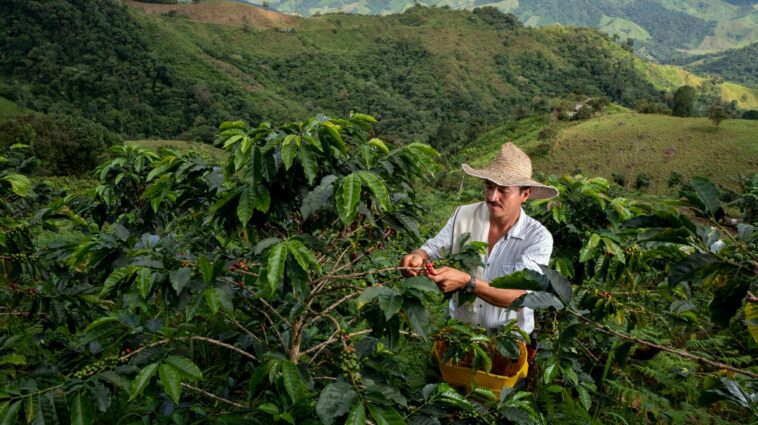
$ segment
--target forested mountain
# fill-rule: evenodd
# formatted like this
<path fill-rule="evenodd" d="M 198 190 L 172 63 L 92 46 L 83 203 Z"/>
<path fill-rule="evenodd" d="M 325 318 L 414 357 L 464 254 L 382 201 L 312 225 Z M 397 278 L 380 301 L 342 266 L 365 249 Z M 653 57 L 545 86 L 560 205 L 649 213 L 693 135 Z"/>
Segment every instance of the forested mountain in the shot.
<path fill-rule="evenodd" d="M 698 73 L 717 75 L 725 79 L 737 82 L 754 87 L 758 87 L 758 42 L 745 47 L 717 54 L 698 56 L 689 59 L 690 62 L 687 68 Z"/>
<path fill-rule="evenodd" d="M 330 16 L 305 19 L 279 15 L 263 21 L 265 11 L 246 5 L 230 3 L 179 6 L 144 5 L 144 11 L 114 2 L 97 0 L 30 2 L 15 0 L 0 4 L 2 59 L 0 63 L 2 94 L 24 107 L 43 112 L 79 113 L 126 137 L 163 136 L 206 136 L 223 119 L 238 118 L 255 121 L 293 119 L 318 111 L 343 114 L 353 109 L 392 119 L 381 120 L 380 130 L 391 137 L 424 140 L 442 146 L 469 141 L 487 127 L 533 110 L 547 110 L 550 99 L 576 93 L 591 96 L 605 95 L 628 107 L 641 100 L 664 101 L 664 87 L 655 87 L 640 60 L 601 33 L 590 29 L 526 28 L 512 17 L 490 8 L 474 12 L 416 8 L 392 17 Z"/>
<path fill-rule="evenodd" d="M 470 9 L 482 6 L 493 6 L 505 12 L 511 12 L 529 25 L 538 26 L 560 23 L 566 25 L 594 26 L 611 35 L 633 39 L 638 52 L 664 61 L 681 51 L 711 51 L 743 46 L 758 40 L 758 12 L 755 0 L 724 1 L 720 0 L 564 0 L 426 0 L 420 4 L 459 9 Z M 265 5 L 279 11 L 305 15 L 329 12 L 341 12 L 367 14 L 379 14 L 398 13 L 419 2 L 388 0 L 363 1 L 321 0 L 244 0 L 251 3 Z"/>

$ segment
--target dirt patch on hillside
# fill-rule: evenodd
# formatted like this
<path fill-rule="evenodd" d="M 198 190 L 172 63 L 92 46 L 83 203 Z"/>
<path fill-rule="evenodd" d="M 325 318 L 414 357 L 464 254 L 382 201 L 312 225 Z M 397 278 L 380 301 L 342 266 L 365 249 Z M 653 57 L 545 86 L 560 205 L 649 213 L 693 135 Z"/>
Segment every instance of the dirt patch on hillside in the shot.
<path fill-rule="evenodd" d="M 246 24 L 255 29 L 261 29 L 292 28 L 298 24 L 297 18 L 251 5 L 239 3 L 223 2 L 180 4 L 166 4 L 144 3 L 132 0 L 123 0 L 127 6 L 136 8 L 150 14 L 174 14 L 179 17 L 196 21 L 214 23 L 226 25 L 242 25 Z"/>

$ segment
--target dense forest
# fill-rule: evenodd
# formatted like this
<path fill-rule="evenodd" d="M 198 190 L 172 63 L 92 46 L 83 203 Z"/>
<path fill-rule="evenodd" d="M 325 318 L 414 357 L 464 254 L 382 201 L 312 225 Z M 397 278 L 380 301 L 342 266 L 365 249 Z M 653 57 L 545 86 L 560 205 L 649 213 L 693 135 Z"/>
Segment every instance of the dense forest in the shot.
<path fill-rule="evenodd" d="M 649 82 L 632 55 L 593 29 L 529 29 L 510 16 L 489 7 L 472 12 L 414 8 L 399 16 L 367 18 L 371 28 L 383 28 L 378 32 L 355 26 L 351 18 L 337 15 L 299 23 L 298 30 L 258 32 L 242 26 L 215 31 L 206 26 L 190 26 L 193 32 L 177 34 L 189 23 L 176 16 L 147 17 L 116 2 L 55 0 L 46 2 L 3 2 L 0 44 L 4 52 L 0 66 L 1 95 L 32 111 L 81 115 L 124 137 L 180 137 L 211 140 L 215 124 L 225 119 L 300 119 L 314 109 L 337 114 L 359 109 L 385 118 L 378 126 L 388 137 L 418 139 L 442 147 L 469 142 L 485 128 L 534 111 L 548 111 L 549 100 L 575 93 L 590 96 L 604 95 L 628 107 L 640 101 L 665 102 L 663 93 Z M 435 38 L 451 40 L 455 45 L 430 43 Z M 350 39 L 361 39 L 361 46 L 349 46 Z M 424 40 L 417 38 L 418 30 L 428 34 Z"/>
<path fill-rule="evenodd" d="M 699 73 L 716 75 L 728 80 L 738 82 L 748 86 L 758 87 L 758 43 L 754 43 L 746 47 L 732 50 L 719 54 L 706 55 L 683 58 L 684 63 L 690 63 L 687 68 Z"/>

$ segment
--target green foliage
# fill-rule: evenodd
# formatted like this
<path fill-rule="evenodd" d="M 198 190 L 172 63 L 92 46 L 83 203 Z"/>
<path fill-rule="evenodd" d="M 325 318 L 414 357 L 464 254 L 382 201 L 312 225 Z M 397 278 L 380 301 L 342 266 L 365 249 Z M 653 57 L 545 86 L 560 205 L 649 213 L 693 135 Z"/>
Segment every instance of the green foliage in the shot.
<path fill-rule="evenodd" d="M 692 116 L 696 94 L 695 90 L 692 86 L 686 85 L 679 88 L 674 92 L 672 112 L 672 115 L 682 117 Z"/>
<path fill-rule="evenodd" d="M 424 276 L 402 279 L 395 265 L 404 246 L 418 243 L 418 221 L 423 215 L 413 186 L 430 175 L 437 152 L 427 145 L 378 142 L 370 116 L 354 114 L 346 118 L 317 117 L 281 125 L 228 122 L 221 125 L 217 141 L 229 154 L 222 168 L 194 155 L 168 150 L 155 153 L 132 145 L 113 147 L 113 157 L 95 169 L 99 185 L 84 195 L 53 197 L 40 185 L 22 183 L 29 162 L 29 149 L 16 145 L 0 162 L 0 253 L 0 365 L 0 404 L 0 422 L 115 423 L 125 418 L 148 423 L 191 422 L 378 423 L 598 423 L 670 420 L 674 422 L 748 423 L 754 416 L 755 380 L 745 378 L 755 366 L 750 351 L 753 309 L 742 307 L 755 288 L 756 230 L 744 222 L 736 236 L 720 227 L 721 192 L 705 178 L 692 180 L 683 200 L 646 202 L 626 198 L 602 178 L 567 177 L 546 179 L 561 191 L 561 197 L 526 207 L 555 235 L 553 268 L 520 272 L 492 281 L 492 285 L 533 290 L 514 305 L 535 307 L 540 337 L 536 377 L 498 395 L 478 388 L 465 395 L 440 382 L 430 358 L 430 336 L 441 332 L 439 289 Z M 451 344 L 461 358 L 465 347 L 473 350 L 477 368 L 495 367 L 495 351 L 513 358 L 520 334 L 512 321 L 491 341 L 485 332 L 462 326 Z M 474 245 L 464 261 L 474 261 L 480 253 Z"/>
<path fill-rule="evenodd" d="M 102 160 L 103 154 L 110 146 L 121 143 L 120 137 L 114 135 L 100 125 L 82 117 L 66 115 L 25 115 L 0 122 L 0 147 L 6 147 L 18 143 L 26 144 L 31 147 L 33 155 L 40 160 L 39 167 L 35 170 L 38 175 L 82 175 L 92 170 L 97 163 Z"/>
<path fill-rule="evenodd" d="M 708 110 L 708 119 L 712 121 L 717 128 L 721 122 L 729 117 L 726 109 L 721 103 L 717 103 L 710 106 Z"/>

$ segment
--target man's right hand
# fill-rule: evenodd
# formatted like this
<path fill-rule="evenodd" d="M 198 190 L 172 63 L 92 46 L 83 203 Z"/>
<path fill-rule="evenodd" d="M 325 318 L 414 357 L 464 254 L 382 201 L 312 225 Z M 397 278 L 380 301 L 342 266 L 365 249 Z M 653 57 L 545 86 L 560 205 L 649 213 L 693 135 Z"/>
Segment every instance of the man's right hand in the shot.
<path fill-rule="evenodd" d="M 404 256 L 401 262 L 401 273 L 406 276 L 416 276 L 420 274 L 423 269 L 424 260 L 425 261 L 429 258 L 423 250 L 417 250 L 405 256 Z"/>

